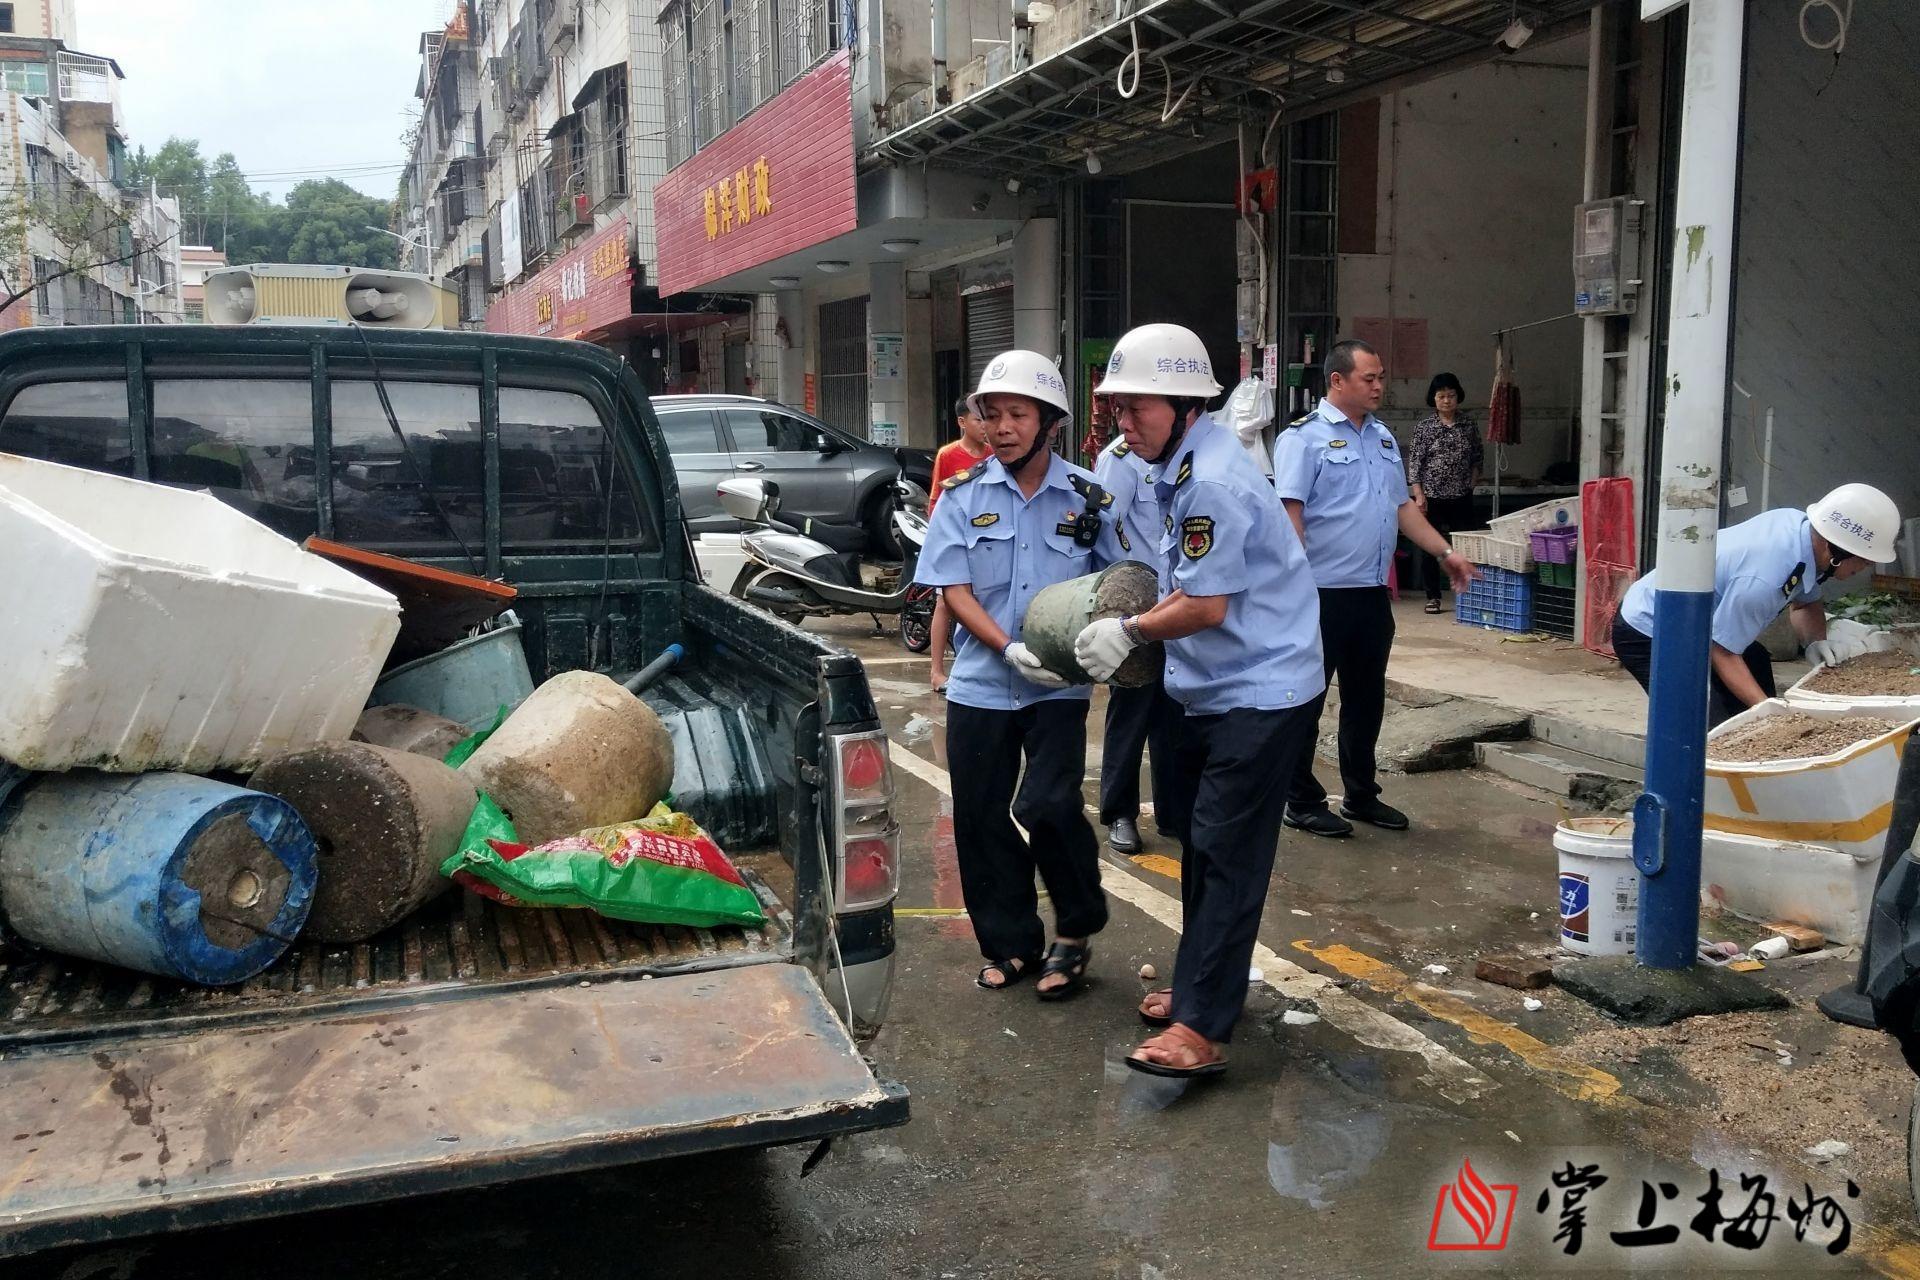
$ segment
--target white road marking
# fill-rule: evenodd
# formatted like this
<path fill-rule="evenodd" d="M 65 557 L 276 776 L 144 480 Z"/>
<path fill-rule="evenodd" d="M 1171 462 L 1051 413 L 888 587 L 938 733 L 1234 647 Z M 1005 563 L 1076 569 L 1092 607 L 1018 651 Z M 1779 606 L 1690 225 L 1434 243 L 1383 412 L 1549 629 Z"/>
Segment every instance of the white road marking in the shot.
<path fill-rule="evenodd" d="M 1263 983 L 1288 998 L 1313 1001 L 1327 1023 L 1371 1048 L 1417 1054 L 1428 1064 L 1423 1079 L 1443 1097 L 1463 1103 L 1498 1086 L 1469 1063 L 1406 1024 L 1356 998 L 1323 975 L 1314 973 L 1256 942 L 1253 961 L 1263 972 Z M 1184 931 L 1180 901 L 1134 876 L 1131 872 L 1103 860 L 1101 866 L 1103 887 L 1114 896 L 1135 907 L 1179 936 Z M 951 782 L 948 773 L 895 742 L 891 748 L 892 762 L 951 799 Z"/>

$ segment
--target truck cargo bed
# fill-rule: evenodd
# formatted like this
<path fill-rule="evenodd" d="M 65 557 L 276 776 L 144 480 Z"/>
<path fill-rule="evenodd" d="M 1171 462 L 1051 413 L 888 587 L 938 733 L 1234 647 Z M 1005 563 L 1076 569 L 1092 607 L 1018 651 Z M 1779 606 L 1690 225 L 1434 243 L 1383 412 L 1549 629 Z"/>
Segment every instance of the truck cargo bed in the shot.
<path fill-rule="evenodd" d="M 28 1045 L 176 1031 L 198 1024 L 285 1018 L 310 1008 L 330 1010 L 505 987 L 550 985 L 578 977 L 635 976 L 784 960 L 790 956 L 791 931 L 785 908 L 751 865 L 764 860 L 775 875 L 784 867 L 776 854 L 734 859 L 769 915 L 759 930 L 728 926 L 711 930 L 625 923 L 587 911 L 508 908 L 455 887 L 401 925 L 363 944 L 297 944 L 275 965 L 240 987 L 210 989 L 45 952 L 0 950 L 0 1053 Z"/>

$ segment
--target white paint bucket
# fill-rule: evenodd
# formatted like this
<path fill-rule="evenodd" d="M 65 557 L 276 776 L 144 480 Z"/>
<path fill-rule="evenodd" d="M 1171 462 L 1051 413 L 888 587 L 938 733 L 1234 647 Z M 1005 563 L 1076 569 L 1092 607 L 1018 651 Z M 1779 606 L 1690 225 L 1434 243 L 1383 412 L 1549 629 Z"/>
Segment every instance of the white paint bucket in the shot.
<path fill-rule="evenodd" d="M 1560 945 L 1571 952 L 1595 955 L 1625 955 L 1635 950 L 1640 876 L 1632 860 L 1633 822 L 1625 818 L 1586 817 L 1565 820 L 1557 826 L 1552 842 L 1559 856 Z"/>

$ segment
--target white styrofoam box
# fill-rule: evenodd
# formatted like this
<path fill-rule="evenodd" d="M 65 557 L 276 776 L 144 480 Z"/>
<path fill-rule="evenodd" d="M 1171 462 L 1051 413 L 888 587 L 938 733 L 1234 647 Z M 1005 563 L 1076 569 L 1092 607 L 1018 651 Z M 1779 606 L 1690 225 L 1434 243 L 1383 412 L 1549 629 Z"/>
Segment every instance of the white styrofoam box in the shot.
<path fill-rule="evenodd" d="M 11 585 L 13 598 L 0 623 L 0 759 L 37 771 L 86 766 L 116 771 L 250 769 L 280 750 L 348 736 L 400 627 L 395 597 L 282 537 L 210 495 L 0 453 L 0 578 Z"/>
<path fill-rule="evenodd" d="M 1900 755 L 1915 724 L 1911 718 L 1885 733 L 1825 756 L 1752 763 L 1730 763 L 1714 758 L 1714 740 L 1762 719 L 1790 712 L 1834 720 L 1857 714 L 1887 714 L 1788 702 L 1777 697 L 1751 707 L 1708 733 L 1703 823 L 1710 831 L 1826 846 L 1857 858 L 1878 857 L 1890 822 Z"/>
<path fill-rule="evenodd" d="M 707 533 L 697 536 L 695 548 L 696 561 L 703 583 L 717 591 L 730 594 L 746 560 L 741 541 L 741 535 L 737 533 Z"/>
<path fill-rule="evenodd" d="M 1832 942 L 1853 945 L 1864 940 L 1881 857 L 1864 857 L 1827 846 L 1706 830 L 1703 834 L 1701 900 L 1753 920 L 1794 922 L 1817 928 Z"/>
<path fill-rule="evenodd" d="M 1493 536 L 1508 541 L 1527 542 L 1526 534 L 1530 532 L 1580 524 L 1580 498 L 1576 496 L 1546 501 L 1503 516 L 1494 517 L 1488 522 Z"/>
<path fill-rule="evenodd" d="M 1828 664 L 1816 664 L 1810 671 L 1786 691 L 1784 699 L 1798 707 L 1817 707 L 1845 709 L 1858 714 L 1882 715 L 1905 720 L 1920 718 L 1920 696 L 1846 695 L 1822 692 L 1807 687 L 1809 681 Z"/>

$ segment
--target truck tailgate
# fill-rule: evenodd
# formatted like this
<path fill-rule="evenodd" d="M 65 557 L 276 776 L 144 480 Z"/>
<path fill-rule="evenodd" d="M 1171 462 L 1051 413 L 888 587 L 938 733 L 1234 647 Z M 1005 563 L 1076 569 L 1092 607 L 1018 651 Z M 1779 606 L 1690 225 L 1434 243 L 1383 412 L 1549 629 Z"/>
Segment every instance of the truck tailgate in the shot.
<path fill-rule="evenodd" d="M 700 1151 L 798 1141 L 901 1123 L 908 1117 L 905 1091 L 876 1080 L 810 974 L 795 964 L 758 964 L 736 969 L 418 1003 L 259 1028 L 222 1027 L 185 1035 L 31 1050 L 0 1062 L 0 1255 L 205 1223 L 223 1222 Z"/>

